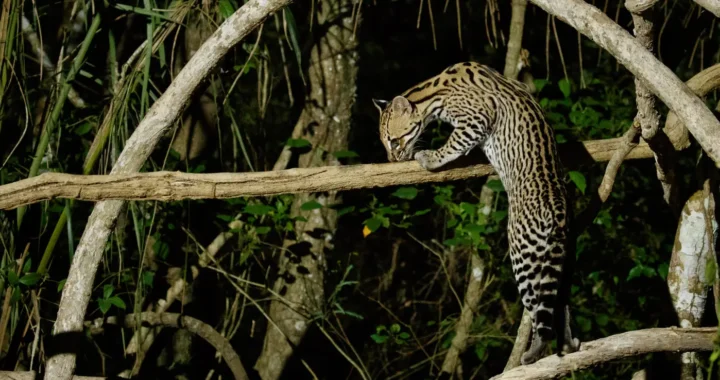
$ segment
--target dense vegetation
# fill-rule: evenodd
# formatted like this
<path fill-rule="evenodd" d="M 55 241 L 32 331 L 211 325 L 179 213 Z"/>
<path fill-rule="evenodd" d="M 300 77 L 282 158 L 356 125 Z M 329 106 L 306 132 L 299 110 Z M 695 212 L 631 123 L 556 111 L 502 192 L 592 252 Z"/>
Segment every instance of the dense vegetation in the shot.
<path fill-rule="evenodd" d="M 325 250 L 325 301 L 286 369 L 287 378 L 359 378 L 356 366 L 360 366 L 373 378 L 435 378 L 452 339 L 469 277 L 471 255 L 479 255 L 484 265 L 482 295 L 472 324 L 469 349 L 461 356 L 465 377 L 487 378 L 503 371 L 522 313 L 507 255 L 507 202 L 498 179 L 478 178 L 464 181 L 343 192 L 335 205 L 324 205 L 312 196 L 297 209 L 294 195 L 240 199 L 167 202 L 130 201 L 107 245 L 86 319 L 150 310 L 178 278 L 191 282 L 182 304 L 176 300 L 167 311 L 186 313 L 209 324 L 229 338 L 251 376 L 269 325 L 265 317 L 282 257 L 297 238 L 296 223 L 322 207 L 337 209 L 338 223 Z M 189 51 L 240 5 L 238 1 L 98 3 L 76 31 L 67 24 L 73 3 L 7 1 L 0 25 L 6 41 L 0 73 L 0 135 L 2 139 L 2 184 L 47 172 L 108 173 L 128 137 L 187 60 Z M 299 2 L 266 21 L 261 34 L 253 34 L 227 56 L 202 87 L 183 119 L 196 121 L 191 138 L 179 127 L 158 146 L 143 171 L 234 172 L 271 170 L 285 145 L 294 153 L 286 167 L 300 166 L 298 158 L 312 148 L 309 140 L 289 137 L 307 102 L 311 51 L 324 27 L 315 14 L 323 1 Z M 503 71 L 510 19 L 510 2 L 485 1 L 455 2 L 401 0 L 348 3 L 357 42 L 356 98 L 352 111 L 347 149 L 330 152 L 343 164 L 387 162 L 377 131 L 377 113 L 371 98 L 390 98 L 453 63 L 473 59 Z M 575 327 L 582 342 L 626 331 L 678 324 L 665 283 L 678 220 L 663 200 L 652 159 L 624 162 L 610 197 L 593 223 L 579 235 L 571 299 Z M 7 290 L 2 323 L 2 369 L 39 369 L 44 353 L 33 341 L 50 336 L 68 267 L 94 205 L 60 199 L 2 212 L 2 290 Z M 550 21 L 541 9 L 528 5 L 522 46 L 529 51 L 537 98 L 557 132 L 560 147 L 570 142 L 618 137 L 631 125 L 636 112 L 633 77 L 613 57 L 560 21 Z M 684 80 L 718 61 L 720 41 L 714 16 L 687 2 L 662 2 L 656 6 L 662 33 L 656 40 L 662 61 Z M 142 375 L 206 377 L 211 370 L 227 379 L 229 372 L 208 344 L 197 337 L 184 349 L 176 330 L 163 329 L 142 361 Z M 77 374 L 107 376 L 132 367 L 136 356 L 123 353 L 134 330 L 107 327 L 101 335 L 86 335 L 79 348 Z M 573 374 L 576 379 L 626 379 L 642 367 L 676 371 L 677 356 L 659 354 L 608 364 Z M 602 177 L 605 163 L 567 164 L 576 214 L 586 208 Z M 63 76 L 60 80 L 38 64 L 38 56 L 20 30 L 23 14 L 39 34 L 52 63 L 63 53 Z M 698 189 L 698 149 L 694 147 L 679 154 L 677 172 L 683 200 Z M 78 108 L 59 95 L 88 32 L 88 53 L 71 85 L 87 106 Z M 596 4 L 631 31 L 631 18 L 620 2 Z M 197 264 L 215 238 L 225 232 L 228 240 L 205 266 Z M 423 141 L 426 146 L 440 146 L 450 128 L 436 124 Z M 140 48 L 128 70 L 123 66 L 149 37 L 156 41 L 156 50 Z M 481 204 L 482 186 L 493 190 L 492 204 Z M 713 312 L 706 313 L 704 326 L 717 323 Z M 30 167 L 37 154 L 43 159 L 38 168 Z M 715 106 L 714 94 L 706 99 L 710 108 Z M 96 17 L 103 17 L 95 31 L 92 24 Z M 208 114 L 206 102 L 217 108 Z"/>

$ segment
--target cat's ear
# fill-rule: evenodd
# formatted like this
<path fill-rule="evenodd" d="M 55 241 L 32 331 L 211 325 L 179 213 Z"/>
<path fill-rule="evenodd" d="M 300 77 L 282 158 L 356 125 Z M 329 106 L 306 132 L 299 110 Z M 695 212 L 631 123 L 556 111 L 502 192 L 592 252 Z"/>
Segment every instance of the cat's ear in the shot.
<path fill-rule="evenodd" d="M 382 113 L 385 110 L 389 103 L 388 101 L 379 99 L 372 99 L 373 103 L 378 110 Z"/>
<path fill-rule="evenodd" d="M 411 113 L 413 108 L 411 104 L 408 99 L 402 96 L 397 96 L 393 99 L 392 103 L 392 107 L 394 111 L 401 113 Z"/>

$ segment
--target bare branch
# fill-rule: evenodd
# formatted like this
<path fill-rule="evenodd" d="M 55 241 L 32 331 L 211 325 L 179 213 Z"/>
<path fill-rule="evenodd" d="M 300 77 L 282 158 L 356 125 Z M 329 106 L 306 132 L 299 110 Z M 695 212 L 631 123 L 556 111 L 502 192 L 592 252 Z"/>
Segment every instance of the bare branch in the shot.
<path fill-rule="evenodd" d="M 704 97 L 709 92 L 720 87 L 720 64 L 716 64 L 696 74 L 685 83 L 694 93 L 700 97 Z M 690 143 L 687 129 L 674 112 L 670 111 L 667 116 L 664 130 L 676 150 L 682 150 L 688 148 Z"/>
<path fill-rule="evenodd" d="M 538 380 L 558 378 L 569 373 L 614 360 L 656 352 L 671 352 L 710 351 L 714 348 L 713 340 L 717 332 L 717 328 L 690 328 L 684 329 L 673 327 L 669 328 L 654 328 L 623 333 L 589 342 L 583 342 L 579 351 L 559 357 L 555 355 L 551 355 L 532 364 L 518 367 L 512 370 L 493 377 L 492 380 L 526 379 Z"/>
<path fill-rule="evenodd" d="M 0 209 L 9 209 L 54 198 L 67 198 L 90 201 L 121 200 L 157 200 L 166 201 L 188 199 L 222 199 L 246 196 L 264 196 L 282 194 L 348 190 L 433 182 L 443 182 L 485 176 L 495 172 L 491 165 L 480 164 L 463 167 L 459 165 L 444 171 L 430 172 L 423 169 L 414 161 L 398 163 L 372 164 L 345 166 L 335 166 L 262 172 L 197 174 L 178 172 L 129 173 L 106 175 L 78 175 L 49 172 L 0 187 Z M 589 160 L 607 161 L 622 142 L 622 138 L 590 141 L 579 144 L 563 144 L 565 154 L 573 157 L 567 162 L 575 165 Z M 640 144 L 627 155 L 628 160 L 653 157 L 646 143 Z"/>
<path fill-rule="evenodd" d="M 264 21 L 271 14 L 289 4 L 292 0 L 250 0 L 228 18 L 223 23 L 200 48 L 162 95 L 153 105 L 126 144 L 111 173 L 116 174 L 126 174 L 138 172 L 147 159 L 159 140 L 179 116 L 189 100 L 194 90 L 218 62 L 230 49 Z M 93 210 L 74 256 L 61 299 L 53 333 L 55 335 L 71 332 L 81 332 L 84 317 L 91 293 L 94 278 L 111 230 L 120 212 L 124 205 L 124 201 L 105 201 L 97 204 Z M 45 379 L 70 380 L 75 368 L 75 352 L 57 354 L 47 360 Z"/>
<path fill-rule="evenodd" d="M 720 1 L 718 0 L 694 0 L 695 3 L 699 5 L 699 6 L 712 13 L 717 17 L 720 17 Z"/>
<path fill-rule="evenodd" d="M 145 312 L 138 314 L 128 314 L 122 319 L 112 316 L 105 319 L 99 318 L 91 322 L 89 321 L 84 323 L 94 333 L 100 333 L 105 324 L 119 325 L 130 328 L 134 328 L 139 327 L 139 322 L 148 327 L 161 326 L 179 328 L 185 329 L 199 336 L 215 348 L 221 355 L 232 372 L 236 380 L 247 380 L 248 376 L 237 353 L 233 349 L 229 341 L 209 325 L 197 319 L 176 313 L 163 313 Z"/>
<path fill-rule="evenodd" d="M 0 379 L 9 380 L 33 380 L 37 379 L 37 373 L 34 371 L 0 371 Z M 73 376 L 71 380 L 103 380 L 107 377 L 100 377 L 78 376 Z"/>
<path fill-rule="evenodd" d="M 558 17 L 588 37 L 596 43 L 614 55 L 616 59 L 638 78 L 672 110 L 676 113 L 711 159 L 715 162 L 716 166 L 720 164 L 720 123 L 700 98 L 693 93 L 675 74 L 658 60 L 652 53 L 648 51 L 624 29 L 615 23 L 597 8 L 581 0 L 531 0 L 549 13 Z"/>

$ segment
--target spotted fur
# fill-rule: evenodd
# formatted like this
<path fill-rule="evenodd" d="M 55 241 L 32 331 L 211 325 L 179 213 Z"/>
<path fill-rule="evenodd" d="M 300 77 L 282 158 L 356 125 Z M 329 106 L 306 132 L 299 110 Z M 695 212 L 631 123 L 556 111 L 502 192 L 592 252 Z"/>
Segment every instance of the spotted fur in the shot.
<path fill-rule="evenodd" d="M 580 341 L 572 338 L 565 286 L 561 286 L 569 243 L 567 194 L 557 153 L 553 128 L 546 122 L 543 111 L 522 83 L 508 79 L 489 67 L 471 62 L 454 64 L 440 74 L 417 85 L 391 101 L 373 100 L 380 113 L 380 136 L 390 161 L 401 161 L 413 158 L 427 170 L 436 169 L 468 153 L 476 146 L 480 146 L 498 174 L 506 190 L 509 202 L 508 235 L 512 267 L 523 304 L 533 318 L 533 338 L 531 346 L 521 358 L 524 365 L 538 360 L 547 344 L 556 336 L 559 355 L 566 341 L 566 351 L 577 351 Z M 414 151 L 414 145 L 428 124 L 438 119 L 455 126 L 446 144 L 437 150 Z M 574 258 L 574 249 L 567 257 Z"/>

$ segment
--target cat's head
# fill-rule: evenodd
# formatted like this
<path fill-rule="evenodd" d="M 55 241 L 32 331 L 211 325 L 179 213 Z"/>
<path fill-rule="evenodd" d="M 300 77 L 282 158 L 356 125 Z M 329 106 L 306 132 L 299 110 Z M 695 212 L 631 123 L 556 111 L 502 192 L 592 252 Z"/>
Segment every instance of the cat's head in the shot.
<path fill-rule="evenodd" d="M 373 103 L 380 112 L 380 138 L 386 150 L 389 161 L 403 161 L 412 159 L 414 145 L 423 131 L 423 118 L 419 113 L 418 109 L 406 98 L 402 96 L 397 96 L 391 102 L 383 100 L 373 99 Z"/>

